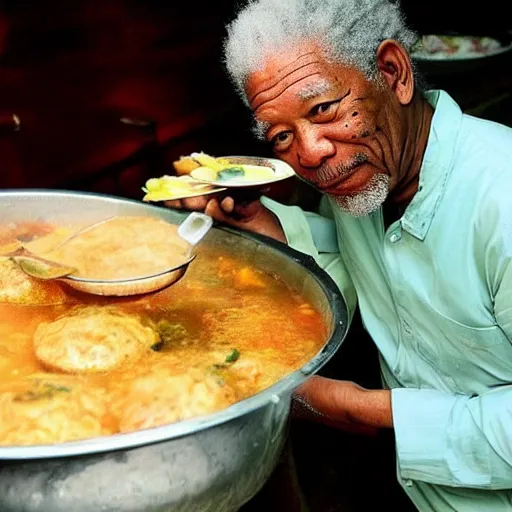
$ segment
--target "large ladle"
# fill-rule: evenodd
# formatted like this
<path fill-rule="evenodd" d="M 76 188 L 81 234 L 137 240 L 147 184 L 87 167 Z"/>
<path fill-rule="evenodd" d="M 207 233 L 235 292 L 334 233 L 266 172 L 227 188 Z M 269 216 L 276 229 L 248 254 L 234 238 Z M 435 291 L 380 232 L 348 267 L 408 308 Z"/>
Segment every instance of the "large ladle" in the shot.
<path fill-rule="evenodd" d="M 42 280 L 60 280 L 75 289 L 89 294 L 109 296 L 129 296 L 155 292 L 173 284 L 183 277 L 189 265 L 195 258 L 194 248 L 204 237 L 213 225 L 212 217 L 193 211 L 178 227 L 177 234 L 188 244 L 183 263 L 155 274 L 134 278 L 128 278 L 116 280 L 102 280 L 79 277 L 72 275 L 77 272 L 76 268 L 45 259 L 31 252 L 20 243 L 16 242 L 0 249 L 0 256 L 9 257 L 29 276 Z M 65 241 L 60 246 L 83 232 L 82 230 Z"/>

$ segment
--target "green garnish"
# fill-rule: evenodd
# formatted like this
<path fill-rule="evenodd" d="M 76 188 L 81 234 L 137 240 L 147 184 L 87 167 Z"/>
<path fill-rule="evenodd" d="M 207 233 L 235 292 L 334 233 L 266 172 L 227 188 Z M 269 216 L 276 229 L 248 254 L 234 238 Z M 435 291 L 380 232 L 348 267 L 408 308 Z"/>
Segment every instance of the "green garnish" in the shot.
<path fill-rule="evenodd" d="M 240 357 L 240 353 L 237 349 L 233 349 L 227 357 L 226 356 L 225 362 L 228 363 L 236 362 L 239 358 Z"/>
<path fill-rule="evenodd" d="M 51 388 L 56 392 L 71 392 L 71 388 L 64 386 L 53 386 L 49 384 L 48 385 L 49 387 L 53 387 Z"/>
<path fill-rule="evenodd" d="M 60 393 L 64 392 L 68 393 L 71 392 L 71 388 L 64 386 L 60 386 L 49 383 L 43 383 L 37 386 L 38 389 L 32 390 L 22 393 L 16 395 L 14 399 L 16 401 L 22 402 L 31 401 L 49 398 L 53 398 L 56 393 Z"/>
<path fill-rule="evenodd" d="M 217 173 L 217 179 L 220 181 L 232 179 L 237 177 L 241 177 L 245 176 L 245 172 L 243 168 L 238 166 L 233 166 L 235 167 L 230 167 L 222 169 L 222 170 Z"/>
<path fill-rule="evenodd" d="M 167 346 L 183 341 L 187 337 L 188 333 L 186 328 L 182 324 L 178 323 L 174 323 L 165 319 L 161 319 L 157 324 L 157 331 L 159 335 L 160 339 L 160 349 L 162 346 Z"/>

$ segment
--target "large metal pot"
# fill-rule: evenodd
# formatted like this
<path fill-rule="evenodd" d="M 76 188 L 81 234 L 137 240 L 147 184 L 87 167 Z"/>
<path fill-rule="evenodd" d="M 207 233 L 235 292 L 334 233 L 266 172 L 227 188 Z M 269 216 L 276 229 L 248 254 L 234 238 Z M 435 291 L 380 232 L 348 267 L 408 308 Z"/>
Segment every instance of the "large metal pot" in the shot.
<path fill-rule="evenodd" d="M 214 228 L 205 239 L 204 244 L 220 244 L 257 265 L 277 273 L 291 286 L 299 291 L 321 311 L 331 330 L 322 350 L 305 366 L 262 392 L 210 416 L 137 432 L 50 446 L 0 447 L 0 511 L 5 512 L 79 512 L 104 511 L 137 512 L 147 511 L 220 512 L 237 510 L 261 488 L 277 463 L 285 437 L 292 393 L 295 388 L 324 365 L 344 340 L 347 328 L 347 315 L 344 301 L 333 281 L 312 259 L 268 238 L 246 234 L 223 228 Z M 1 223 L 41 219 L 53 222 L 93 222 L 112 215 L 143 215 L 160 217 L 176 223 L 181 222 L 184 214 L 134 201 L 93 194 L 35 190 L 0 192 Z"/>

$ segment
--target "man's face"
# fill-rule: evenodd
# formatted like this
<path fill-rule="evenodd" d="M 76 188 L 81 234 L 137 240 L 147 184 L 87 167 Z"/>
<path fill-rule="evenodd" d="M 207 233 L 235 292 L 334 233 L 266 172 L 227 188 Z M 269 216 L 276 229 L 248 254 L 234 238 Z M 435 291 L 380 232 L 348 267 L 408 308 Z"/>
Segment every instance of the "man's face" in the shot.
<path fill-rule="evenodd" d="M 245 89 L 259 129 L 272 146 L 276 156 L 290 164 L 300 177 L 322 192 L 335 198 L 341 208 L 356 216 L 365 215 L 375 210 L 380 206 L 399 179 L 399 164 L 405 129 L 399 102 L 386 84 L 378 85 L 367 80 L 362 73 L 351 67 L 330 63 L 314 45 L 303 46 L 268 58 L 264 69 L 251 75 Z"/>

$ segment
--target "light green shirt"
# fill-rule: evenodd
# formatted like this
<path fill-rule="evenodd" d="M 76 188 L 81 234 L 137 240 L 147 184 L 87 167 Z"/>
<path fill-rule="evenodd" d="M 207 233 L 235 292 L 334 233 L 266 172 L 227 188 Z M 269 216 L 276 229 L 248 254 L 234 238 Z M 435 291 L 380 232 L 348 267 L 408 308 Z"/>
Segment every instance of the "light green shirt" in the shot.
<path fill-rule="evenodd" d="M 290 246 L 313 256 L 339 285 L 353 313 L 357 298 L 364 324 L 379 349 L 384 386 L 392 389 L 392 407 L 397 450 L 398 477 L 408 495 L 421 511 L 512 511 L 512 243 L 512 129 L 463 114 L 455 102 L 444 91 L 430 91 L 426 97 L 435 110 L 420 176 L 419 189 L 400 220 L 385 229 L 381 210 L 363 218 L 355 218 L 341 211 L 331 199 L 323 197 L 320 215 L 281 205 L 267 198 L 262 201 L 279 217 Z"/>

